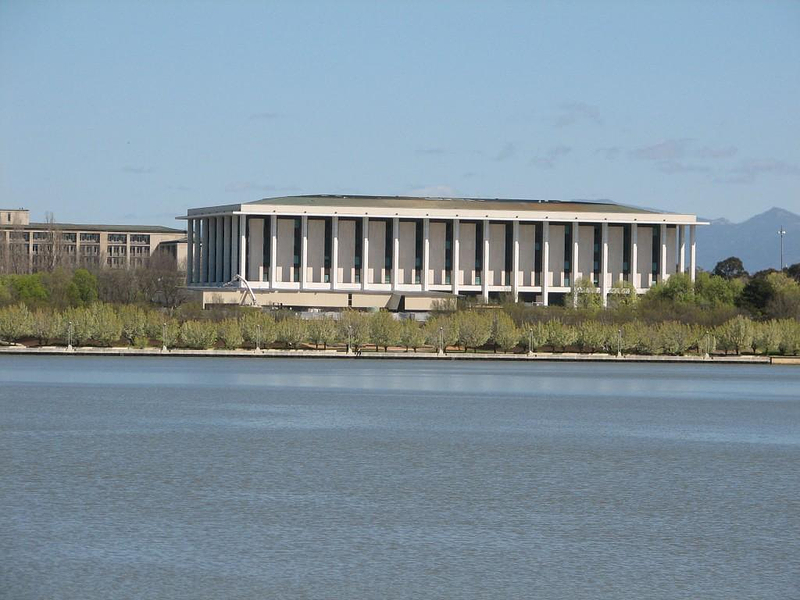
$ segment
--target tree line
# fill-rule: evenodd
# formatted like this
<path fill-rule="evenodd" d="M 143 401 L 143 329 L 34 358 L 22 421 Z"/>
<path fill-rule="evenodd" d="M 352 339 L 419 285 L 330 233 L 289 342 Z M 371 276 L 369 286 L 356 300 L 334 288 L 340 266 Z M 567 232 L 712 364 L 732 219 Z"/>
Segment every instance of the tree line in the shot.
<path fill-rule="evenodd" d="M 410 318 L 400 319 L 386 311 L 371 313 L 347 310 L 332 316 L 301 317 L 288 311 L 273 313 L 252 309 L 240 309 L 215 320 L 211 318 L 199 319 L 133 305 L 117 305 L 96 302 L 60 311 L 44 308 L 31 310 L 24 303 L 0 308 L 0 338 L 3 342 L 45 345 L 157 347 L 202 349 L 287 348 L 344 349 L 386 351 L 394 349 L 452 352 L 522 352 L 531 351 L 665 355 L 750 353 L 800 355 L 800 321 L 790 319 L 757 321 L 738 315 L 712 328 L 672 321 L 653 323 L 638 321 L 614 324 L 591 320 L 571 324 L 559 319 L 518 323 L 506 312 L 498 308 L 486 308 L 435 314 L 423 323 Z"/>

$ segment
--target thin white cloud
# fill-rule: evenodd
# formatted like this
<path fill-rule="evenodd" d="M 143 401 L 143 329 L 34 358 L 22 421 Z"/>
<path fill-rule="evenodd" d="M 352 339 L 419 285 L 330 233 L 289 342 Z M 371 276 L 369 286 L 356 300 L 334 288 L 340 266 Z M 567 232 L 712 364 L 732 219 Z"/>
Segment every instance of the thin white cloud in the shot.
<path fill-rule="evenodd" d="M 597 107 L 581 102 L 574 102 L 560 104 L 558 108 L 560 114 L 554 118 L 554 126 L 560 128 L 566 127 L 580 121 L 589 122 L 598 125 L 603 124 L 603 120 Z"/>
<path fill-rule="evenodd" d="M 139 166 L 131 166 L 130 165 L 122 167 L 122 171 L 131 174 L 139 175 L 153 173 L 154 169 L 153 167 Z"/>
<path fill-rule="evenodd" d="M 657 160 L 661 161 L 668 160 L 678 160 L 684 158 L 692 140 L 688 138 L 682 138 L 680 139 L 670 139 L 653 145 L 640 147 L 633 150 L 628 153 L 631 158 L 643 160 Z"/>
<path fill-rule="evenodd" d="M 539 168 L 548 169 L 552 169 L 558 160 L 572 151 L 571 147 L 562 145 L 561 145 L 550 148 L 544 155 L 533 157 L 530 161 L 529 165 Z"/>
<path fill-rule="evenodd" d="M 800 176 L 800 166 L 783 161 L 774 159 L 750 159 L 742 161 L 735 167 L 729 170 L 726 176 L 717 179 L 716 181 L 721 183 L 744 184 L 749 184 L 754 182 L 763 175 Z"/>
<path fill-rule="evenodd" d="M 714 159 L 729 158 L 735 156 L 738 152 L 738 147 L 732 146 L 720 147 L 704 147 L 698 150 L 697 155 L 699 158 L 708 159 Z"/>

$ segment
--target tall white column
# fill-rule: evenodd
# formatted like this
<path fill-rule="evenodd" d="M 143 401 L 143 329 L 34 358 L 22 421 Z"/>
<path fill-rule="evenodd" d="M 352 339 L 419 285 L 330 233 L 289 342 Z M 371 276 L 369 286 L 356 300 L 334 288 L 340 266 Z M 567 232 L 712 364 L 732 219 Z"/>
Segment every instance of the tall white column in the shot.
<path fill-rule="evenodd" d="M 686 269 L 685 261 L 686 249 L 686 238 L 685 234 L 686 230 L 686 226 L 682 225 L 677 225 L 678 237 L 678 272 L 684 273 Z"/>
<path fill-rule="evenodd" d="M 208 270 L 207 283 L 212 283 L 216 282 L 216 250 L 217 246 L 216 241 L 217 229 L 215 216 L 208 219 L 209 240 L 208 251 Z"/>
<path fill-rule="evenodd" d="M 369 218 L 365 216 L 362 221 L 362 276 L 361 281 L 363 290 L 367 290 L 369 286 L 369 263 L 368 259 L 369 255 Z"/>
<path fill-rule="evenodd" d="M 194 270 L 193 281 L 199 284 L 202 280 L 202 255 L 203 247 L 202 232 L 201 228 L 202 224 L 202 219 L 193 219 L 194 241 L 195 239 L 194 250 Z"/>
<path fill-rule="evenodd" d="M 542 305 L 548 306 L 549 302 L 549 279 L 550 275 L 549 270 L 549 222 L 544 220 L 542 227 L 542 262 L 541 285 L 542 293 L 541 291 Z"/>
<path fill-rule="evenodd" d="M 224 250 L 223 241 L 223 233 L 224 229 L 223 224 L 223 217 L 215 217 L 216 225 L 216 255 L 215 278 L 215 282 L 221 282 L 223 277 L 223 256 Z"/>
<path fill-rule="evenodd" d="M 609 231 L 607 222 L 603 222 L 601 228 L 602 241 L 601 256 L 601 277 L 600 275 L 602 306 L 607 306 L 609 286 L 608 252 L 609 246 Z"/>
<path fill-rule="evenodd" d="M 512 225 L 512 270 L 511 283 L 514 302 L 517 302 L 519 297 L 519 227 L 520 225 L 518 221 L 514 221 Z"/>
<path fill-rule="evenodd" d="M 638 282 L 638 225 L 634 222 L 631 226 L 631 252 L 630 275 L 630 283 L 637 289 L 642 286 L 639 280 Z"/>
<path fill-rule="evenodd" d="M 238 234 L 239 220 L 239 215 L 232 215 L 230 218 L 230 237 L 229 241 L 230 253 L 230 280 L 234 279 L 238 272 L 239 263 L 238 260 L 239 238 Z"/>
<path fill-rule="evenodd" d="M 430 253 L 430 220 L 427 218 L 423 218 L 423 249 L 422 272 L 421 282 L 423 291 L 428 291 L 429 287 L 429 275 Z"/>
<path fill-rule="evenodd" d="M 694 282 L 696 278 L 696 225 L 689 225 L 690 247 L 690 277 L 692 282 Z"/>
<path fill-rule="evenodd" d="M 230 254 L 231 242 L 231 234 L 232 216 L 226 216 L 222 218 L 223 230 L 223 262 L 222 275 L 221 279 L 223 283 L 229 282 L 231 278 L 231 258 Z"/>
<path fill-rule="evenodd" d="M 572 236 L 572 244 L 570 261 L 571 267 L 571 285 L 573 289 L 573 293 L 572 296 L 574 305 L 577 306 L 577 301 L 576 284 L 578 268 L 579 254 L 580 233 L 579 224 L 575 222 L 571 224 Z"/>
<path fill-rule="evenodd" d="M 399 279 L 398 275 L 399 271 L 399 234 L 400 222 L 399 218 L 393 218 L 393 234 L 392 265 L 392 291 L 397 290 Z"/>
<path fill-rule="evenodd" d="M 667 245 L 666 241 L 667 235 L 667 225 L 663 223 L 660 227 L 660 256 L 659 265 L 660 269 L 659 282 L 662 283 L 667 281 Z"/>
<path fill-rule="evenodd" d="M 200 221 L 202 221 L 202 249 L 201 274 L 200 279 L 201 283 L 206 284 L 210 281 L 210 276 L 211 260 L 210 262 L 211 247 L 210 218 L 205 218 Z"/>
<path fill-rule="evenodd" d="M 243 278 L 247 279 L 248 276 L 246 270 L 247 244 L 247 225 L 246 223 L 247 215 L 239 215 L 238 241 L 239 245 L 238 255 L 239 259 L 239 273 Z M 244 283 L 240 281 L 239 285 L 244 287 Z"/>
<path fill-rule="evenodd" d="M 459 294 L 460 282 L 459 280 L 460 276 L 460 220 L 456 218 L 453 222 L 453 236 L 451 270 L 451 276 L 452 292 L 455 296 Z"/>
<path fill-rule="evenodd" d="M 301 264 L 300 269 L 301 269 L 299 281 L 300 281 L 300 288 L 305 289 L 307 284 L 308 262 L 308 217 L 304 214 L 301 218 Z"/>
<path fill-rule="evenodd" d="M 187 219 L 187 253 L 186 276 L 186 281 L 187 285 L 191 285 L 193 283 L 194 271 L 194 232 L 193 227 L 194 223 L 194 219 Z"/>
<path fill-rule="evenodd" d="M 488 283 L 489 264 L 490 232 L 490 224 L 489 220 L 483 220 L 482 224 L 483 228 L 483 245 L 482 276 L 481 280 L 482 284 L 482 297 L 484 303 L 488 303 L 489 296 Z"/>
<path fill-rule="evenodd" d="M 270 287 L 275 288 L 277 281 L 277 214 L 270 215 L 270 237 L 269 241 L 270 247 L 270 256 L 269 275 Z M 263 243 L 267 243 L 266 239 Z"/>
<path fill-rule="evenodd" d="M 333 215 L 331 225 L 331 267 L 330 284 L 332 290 L 336 290 L 338 282 L 338 217 Z"/>

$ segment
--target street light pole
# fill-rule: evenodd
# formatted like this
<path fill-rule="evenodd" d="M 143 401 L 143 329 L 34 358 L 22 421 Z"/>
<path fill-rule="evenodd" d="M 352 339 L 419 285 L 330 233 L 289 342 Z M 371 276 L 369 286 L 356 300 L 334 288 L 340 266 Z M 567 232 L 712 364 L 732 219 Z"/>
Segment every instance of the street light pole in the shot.
<path fill-rule="evenodd" d="M 710 333 L 707 329 L 705 337 L 706 341 L 706 346 L 704 355 L 704 359 L 708 359 L 709 358 L 710 350 Z"/>
<path fill-rule="evenodd" d="M 532 339 L 532 329 L 530 326 L 528 329 L 528 356 L 532 356 L 533 354 Z"/>
<path fill-rule="evenodd" d="M 256 327 L 257 331 L 256 346 L 255 350 L 258 352 L 260 351 L 261 331 L 261 324 L 257 324 Z"/>
<path fill-rule="evenodd" d="M 444 343 L 443 332 L 443 328 L 441 325 L 439 328 L 439 341 L 440 341 L 438 354 L 441 355 L 445 354 L 444 353 Z"/>
<path fill-rule="evenodd" d="M 73 329 L 73 325 L 72 321 L 68 321 L 68 342 L 67 351 L 73 351 L 72 341 Z"/>
<path fill-rule="evenodd" d="M 782 271 L 784 268 L 784 237 L 786 233 L 785 229 L 782 226 L 777 232 L 780 237 L 780 258 L 779 271 Z"/>
<path fill-rule="evenodd" d="M 620 358 L 622 357 L 621 349 L 622 335 L 622 328 L 618 329 L 618 346 L 617 357 Z"/>
<path fill-rule="evenodd" d="M 348 325 L 348 339 L 347 350 L 347 354 L 352 354 L 352 329 L 353 331 L 352 325 Z"/>
<path fill-rule="evenodd" d="M 162 325 L 162 352 L 166 352 L 168 351 L 166 342 L 167 328 L 167 324 L 164 322 Z"/>

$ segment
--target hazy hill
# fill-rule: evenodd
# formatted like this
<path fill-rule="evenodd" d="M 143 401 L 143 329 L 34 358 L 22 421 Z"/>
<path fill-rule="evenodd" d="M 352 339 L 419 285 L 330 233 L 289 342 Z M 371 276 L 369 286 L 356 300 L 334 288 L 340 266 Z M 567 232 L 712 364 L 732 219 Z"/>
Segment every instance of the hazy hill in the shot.
<path fill-rule="evenodd" d="M 772 208 L 741 223 L 733 223 L 725 219 L 701 219 L 712 222 L 710 226 L 697 227 L 697 243 L 698 265 L 707 270 L 713 269 L 717 262 L 730 256 L 736 256 L 743 260 L 745 269 L 752 273 L 767 268 L 777 268 L 780 258 L 780 243 L 778 230 L 782 228 L 787 232 L 784 238 L 784 263 L 790 265 L 800 262 L 800 215 L 777 207 Z"/>

